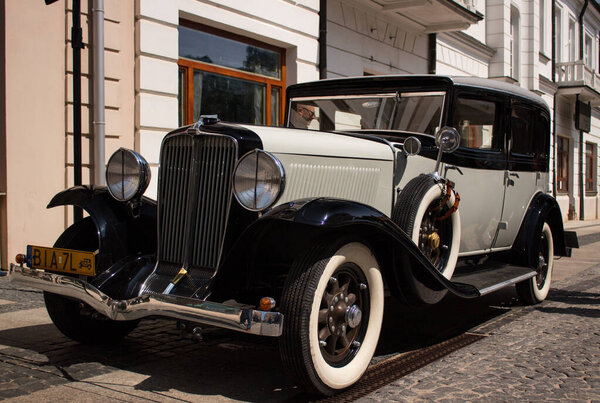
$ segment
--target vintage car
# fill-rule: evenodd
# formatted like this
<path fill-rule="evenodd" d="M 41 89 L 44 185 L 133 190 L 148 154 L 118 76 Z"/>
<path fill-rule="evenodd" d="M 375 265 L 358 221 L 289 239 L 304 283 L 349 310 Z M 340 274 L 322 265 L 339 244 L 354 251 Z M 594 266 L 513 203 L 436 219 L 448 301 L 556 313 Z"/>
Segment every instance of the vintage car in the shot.
<path fill-rule="evenodd" d="M 142 317 L 173 318 L 191 329 L 200 324 L 279 338 L 282 362 L 292 378 L 312 392 L 329 395 L 353 385 L 368 368 L 377 345 L 384 312 L 384 296 L 391 295 L 410 307 L 438 303 L 448 292 L 463 298 L 475 298 L 515 283 L 522 302 L 533 305 L 545 299 L 550 288 L 554 256 L 568 256 L 577 243 L 576 234 L 564 231 L 560 208 L 549 193 L 550 117 L 548 106 L 536 95 L 517 86 L 484 79 L 432 76 L 386 76 L 323 80 L 287 88 L 286 128 L 224 123 L 214 116 L 204 116 L 195 124 L 173 130 L 161 144 L 157 202 L 143 196 L 151 178 L 147 162 L 133 150 L 118 149 L 107 162 L 106 187 L 75 187 L 56 194 L 47 207 L 77 205 L 90 214 L 60 235 L 53 248 L 30 245 L 10 268 L 10 280 L 43 290 L 49 316 L 63 334 L 82 343 L 113 342 L 127 335 Z"/>

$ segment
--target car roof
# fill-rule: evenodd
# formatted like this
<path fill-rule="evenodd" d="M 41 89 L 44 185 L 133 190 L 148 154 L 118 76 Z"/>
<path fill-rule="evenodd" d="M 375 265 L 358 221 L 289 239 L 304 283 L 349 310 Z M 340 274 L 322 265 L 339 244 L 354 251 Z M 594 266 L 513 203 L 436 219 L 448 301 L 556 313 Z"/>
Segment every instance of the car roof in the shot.
<path fill-rule="evenodd" d="M 476 77 L 458 76 L 428 75 L 382 75 L 380 76 L 367 76 L 336 78 L 327 79 L 305 83 L 294 84 L 289 87 L 289 94 L 300 93 L 295 95 L 306 95 L 312 89 L 328 90 L 334 93 L 340 93 L 344 87 L 353 89 L 364 88 L 380 89 L 384 87 L 391 87 L 395 85 L 404 85 L 430 87 L 440 86 L 443 87 L 460 87 L 467 88 L 484 89 L 512 96 L 517 96 L 526 100 L 548 111 L 549 109 L 545 101 L 538 95 L 517 85 L 490 79 Z"/>

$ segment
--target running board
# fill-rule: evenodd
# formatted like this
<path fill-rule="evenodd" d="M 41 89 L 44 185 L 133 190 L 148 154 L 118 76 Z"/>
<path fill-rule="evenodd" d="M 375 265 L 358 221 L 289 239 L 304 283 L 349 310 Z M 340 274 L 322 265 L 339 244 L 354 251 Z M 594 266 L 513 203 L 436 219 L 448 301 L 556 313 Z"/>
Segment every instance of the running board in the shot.
<path fill-rule="evenodd" d="M 529 279 L 536 276 L 537 273 L 528 267 L 507 265 L 506 263 L 492 263 L 489 262 L 482 268 L 475 266 L 464 272 L 455 273 L 451 280 L 453 282 L 468 284 L 473 286 L 479 290 L 481 296 L 491 293 L 500 289 Z"/>

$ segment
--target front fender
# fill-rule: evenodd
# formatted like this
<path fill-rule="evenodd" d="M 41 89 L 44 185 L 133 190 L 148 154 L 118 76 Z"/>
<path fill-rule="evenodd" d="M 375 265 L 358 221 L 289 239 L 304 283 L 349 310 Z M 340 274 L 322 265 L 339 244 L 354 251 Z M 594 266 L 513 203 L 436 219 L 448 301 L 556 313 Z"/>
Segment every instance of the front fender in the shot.
<path fill-rule="evenodd" d="M 80 207 L 88 213 L 95 224 L 98 231 L 99 251 L 97 263 L 99 267 L 107 268 L 120 259 L 135 254 L 154 254 L 156 250 L 156 203 L 148 198 L 143 198 L 137 214 L 133 214 L 130 206 L 126 203 L 119 202 L 110 195 L 106 187 L 76 186 L 56 194 L 48 204 L 46 208 L 68 205 L 74 205 Z"/>
<path fill-rule="evenodd" d="M 263 264 L 270 265 L 265 255 L 270 255 L 278 261 L 287 262 L 288 266 L 279 274 L 284 276 L 294 258 L 317 242 L 336 242 L 343 238 L 358 238 L 373 250 L 381 266 L 387 284 L 391 291 L 409 303 L 434 303 L 439 301 L 447 290 L 463 298 L 473 298 L 479 296 L 479 292 L 473 286 L 451 282 L 441 275 L 406 234 L 384 214 L 369 206 L 360 203 L 344 200 L 324 198 L 301 200 L 280 205 L 266 213 L 244 232 L 223 264 L 224 274 L 234 267 L 239 268 L 242 260 L 249 261 L 263 260 Z M 259 278 L 262 268 L 246 268 L 246 274 L 252 278 Z M 221 288 L 226 283 L 231 284 L 235 276 L 222 275 L 229 280 L 221 283 Z M 219 281 L 214 284 L 219 288 Z"/>

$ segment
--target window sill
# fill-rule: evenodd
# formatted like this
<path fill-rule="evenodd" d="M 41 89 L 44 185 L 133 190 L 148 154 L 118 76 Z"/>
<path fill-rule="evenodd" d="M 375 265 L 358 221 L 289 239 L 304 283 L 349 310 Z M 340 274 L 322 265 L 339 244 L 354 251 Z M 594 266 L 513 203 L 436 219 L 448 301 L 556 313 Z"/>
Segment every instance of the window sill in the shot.
<path fill-rule="evenodd" d="M 542 63 L 548 63 L 551 59 L 550 57 L 545 54 L 545 53 L 540 51 L 539 54 L 539 61 Z"/>
<path fill-rule="evenodd" d="M 598 193 L 596 192 L 587 192 L 586 190 L 585 196 L 590 197 L 594 197 L 598 195 Z"/>

